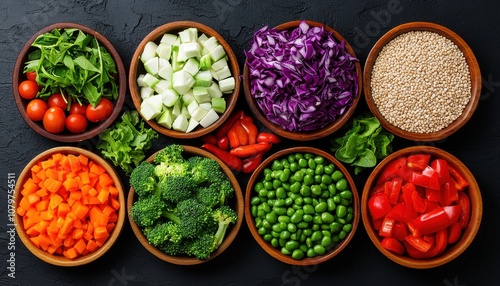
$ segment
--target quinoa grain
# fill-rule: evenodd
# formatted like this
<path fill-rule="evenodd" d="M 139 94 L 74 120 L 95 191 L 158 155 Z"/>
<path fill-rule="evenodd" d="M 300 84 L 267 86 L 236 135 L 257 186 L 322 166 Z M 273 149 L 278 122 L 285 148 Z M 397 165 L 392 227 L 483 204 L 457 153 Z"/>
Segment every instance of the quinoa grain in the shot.
<path fill-rule="evenodd" d="M 371 76 L 371 89 L 374 102 L 382 116 L 391 124 L 405 131 L 419 133 L 431 133 L 444 129 L 460 116 L 471 97 L 471 82 L 468 65 L 462 52 L 452 41 L 436 33 L 427 31 L 412 31 L 399 35 L 383 47 L 375 61 Z"/>

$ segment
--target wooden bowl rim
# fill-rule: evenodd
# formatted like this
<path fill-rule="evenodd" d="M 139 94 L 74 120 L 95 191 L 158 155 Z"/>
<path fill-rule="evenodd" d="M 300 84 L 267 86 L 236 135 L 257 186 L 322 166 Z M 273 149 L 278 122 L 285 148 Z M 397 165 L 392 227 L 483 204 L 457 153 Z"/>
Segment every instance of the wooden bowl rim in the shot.
<path fill-rule="evenodd" d="M 464 252 L 474 239 L 480 227 L 482 217 L 483 207 L 481 192 L 477 182 L 469 169 L 457 158 L 451 154 L 439 148 L 430 146 L 415 146 L 402 149 L 391 154 L 383 160 L 377 165 L 369 176 L 364 187 L 361 199 L 361 212 L 363 224 L 370 239 L 380 252 L 388 258 L 396 263 L 409 268 L 422 269 L 434 268 L 445 264 L 451 261 Z M 470 184 L 467 191 L 471 202 L 471 215 L 469 225 L 462 234 L 460 240 L 452 246 L 449 246 L 445 252 L 439 256 L 427 259 L 416 259 L 403 255 L 398 255 L 391 252 L 382 247 L 380 242 L 381 240 L 375 232 L 372 225 L 367 205 L 371 188 L 375 182 L 378 176 L 388 163 L 400 157 L 420 153 L 430 154 L 431 158 L 440 158 L 445 159 L 448 163 L 457 168 Z"/>
<path fill-rule="evenodd" d="M 15 195 L 14 207 L 16 210 L 20 202 L 20 193 L 25 182 L 31 175 L 31 167 L 42 160 L 46 160 L 56 153 L 71 154 L 81 154 L 103 167 L 113 180 L 116 187 L 119 191 L 118 199 L 120 204 L 120 208 L 118 212 L 118 218 L 115 227 L 103 246 L 94 252 L 74 259 L 69 259 L 63 256 L 53 255 L 36 247 L 31 241 L 22 226 L 23 224 L 21 216 L 16 213 L 14 217 L 16 231 L 19 237 L 28 250 L 34 255 L 43 261 L 50 264 L 58 266 L 70 267 L 84 265 L 96 260 L 102 256 L 114 245 L 121 233 L 125 219 L 125 197 L 123 187 L 120 178 L 113 167 L 105 160 L 96 154 L 82 148 L 66 146 L 52 148 L 42 152 L 33 158 L 20 173 L 15 186 Z"/>
<path fill-rule="evenodd" d="M 18 109 L 26 123 L 35 131 L 39 134 L 54 141 L 65 142 L 80 142 L 91 138 L 97 135 L 112 124 L 120 113 L 126 97 L 127 87 L 126 71 L 122 60 L 119 54 L 111 42 L 104 36 L 98 32 L 86 26 L 77 23 L 67 22 L 58 22 L 45 27 L 34 34 L 25 44 L 18 55 L 14 68 L 12 80 L 12 87 L 16 104 Z M 31 45 L 36 39 L 40 35 L 51 31 L 55 29 L 65 29 L 67 28 L 75 28 L 95 37 L 106 49 L 110 54 L 115 62 L 117 70 L 118 91 L 118 95 L 117 99 L 113 101 L 114 105 L 113 111 L 107 119 L 97 124 L 89 122 L 89 127 L 92 126 L 92 128 L 88 129 L 82 133 L 74 134 L 66 130 L 62 133 L 56 134 L 51 133 L 45 130 L 41 122 L 35 122 L 28 118 L 26 111 L 26 106 L 30 100 L 23 99 L 19 94 L 18 88 L 23 71 L 24 63 L 29 52 L 32 48 Z"/>
<path fill-rule="evenodd" d="M 435 23 L 427 22 L 409 22 L 395 27 L 390 30 L 379 39 L 372 48 L 368 55 L 364 68 L 364 89 L 365 99 L 371 112 L 378 118 L 384 128 L 396 135 L 402 138 L 419 142 L 437 141 L 445 138 L 451 135 L 457 131 L 469 120 L 476 109 L 481 93 L 481 88 L 482 82 L 480 69 L 476 58 L 473 52 L 466 42 L 457 34 L 451 30 Z M 456 120 L 446 127 L 438 131 L 430 133 L 423 133 L 409 132 L 401 129 L 393 125 L 386 120 L 378 110 L 372 96 L 371 89 L 371 75 L 374 64 L 382 48 L 393 39 L 402 34 L 411 31 L 428 31 L 433 32 L 445 37 L 453 42 L 460 49 L 464 56 L 469 67 L 469 71 L 471 82 L 471 97 L 468 104 L 465 107 L 462 113 Z"/>
<path fill-rule="evenodd" d="M 258 166 L 251 176 L 246 187 L 245 204 L 245 217 L 247 225 L 252 235 L 259 245 L 270 255 L 281 262 L 298 266 L 304 266 L 317 265 L 331 259 L 340 253 L 351 241 L 354 236 L 359 224 L 360 216 L 360 201 L 356 186 L 350 174 L 344 166 L 332 155 L 320 149 L 304 146 L 294 147 L 281 150 L 271 155 Z M 334 164 L 336 168 L 340 170 L 348 182 L 353 196 L 352 206 L 354 210 L 354 217 L 352 223 L 352 229 L 345 239 L 340 242 L 333 248 L 323 255 L 312 258 L 304 258 L 300 260 L 296 260 L 289 256 L 282 254 L 279 249 L 274 248 L 271 244 L 266 242 L 258 232 L 251 212 L 251 207 L 250 203 L 252 195 L 254 192 L 253 188 L 257 180 L 265 168 L 276 159 L 281 158 L 292 153 L 309 153 L 322 156 L 326 160 Z"/>
<path fill-rule="evenodd" d="M 280 126 L 268 120 L 256 103 L 251 93 L 250 88 L 249 68 L 246 59 L 245 61 L 243 73 L 243 88 L 246 101 L 253 115 L 267 128 L 273 132 L 283 137 L 299 141 L 306 141 L 318 139 L 328 136 L 340 129 L 350 118 L 354 112 L 361 96 L 363 84 L 361 65 L 358 58 L 356 65 L 356 71 L 358 78 L 358 93 L 352 104 L 343 115 L 339 117 L 332 123 L 318 130 L 305 132 L 293 132 L 285 130 Z M 349 43 L 340 33 L 329 26 L 319 22 L 308 20 L 303 20 L 309 25 L 315 27 L 324 27 L 325 30 L 333 34 L 334 37 L 338 42 L 345 41 L 345 48 L 349 54 L 357 58 L 354 50 Z M 298 27 L 302 20 L 296 20 L 281 24 L 273 28 L 280 30 L 279 31 Z"/>
<path fill-rule="evenodd" d="M 200 137 L 213 131 L 217 128 L 228 118 L 235 107 L 238 99 L 241 85 L 240 72 L 239 64 L 232 48 L 222 36 L 218 32 L 206 25 L 192 21 L 177 21 L 167 23 L 156 28 L 144 37 L 137 47 L 133 55 L 130 65 L 128 83 L 131 96 L 136 109 L 140 110 L 142 100 L 138 90 L 137 80 L 139 64 L 141 63 L 140 56 L 147 42 L 152 41 L 157 42 L 164 33 L 180 31 L 187 28 L 197 28 L 199 32 L 207 34 L 207 36 L 214 36 L 223 47 L 229 59 L 229 65 L 232 75 L 235 80 L 235 87 L 233 93 L 224 95 L 226 99 L 226 110 L 223 114 L 219 114 L 219 119 L 213 124 L 206 128 L 198 127 L 194 130 L 188 133 L 178 131 L 166 128 L 157 123 L 155 119 L 147 120 L 141 115 L 142 118 L 154 129 L 161 134 L 178 139 L 191 139 Z"/>
<path fill-rule="evenodd" d="M 140 228 L 132 219 L 130 210 L 136 198 L 134 190 L 131 186 L 127 200 L 127 211 L 130 224 L 135 235 L 143 247 L 155 256 L 160 259 L 167 262 L 178 265 L 195 265 L 204 263 L 217 257 L 229 247 L 236 237 L 241 227 L 244 218 L 244 200 L 242 192 L 238 182 L 231 170 L 219 159 L 214 155 L 209 152 L 197 147 L 183 145 L 185 154 L 187 152 L 190 156 L 195 155 L 207 157 L 215 160 L 221 167 L 221 168 L 230 180 L 232 185 L 235 190 L 234 202 L 236 206 L 235 211 L 237 212 L 238 218 L 237 222 L 229 227 L 223 242 L 218 249 L 213 252 L 207 260 L 201 260 L 194 257 L 182 256 L 174 256 L 166 254 L 157 248 L 149 244 L 146 237 Z M 146 159 L 146 161 L 151 162 L 161 149 Z"/>

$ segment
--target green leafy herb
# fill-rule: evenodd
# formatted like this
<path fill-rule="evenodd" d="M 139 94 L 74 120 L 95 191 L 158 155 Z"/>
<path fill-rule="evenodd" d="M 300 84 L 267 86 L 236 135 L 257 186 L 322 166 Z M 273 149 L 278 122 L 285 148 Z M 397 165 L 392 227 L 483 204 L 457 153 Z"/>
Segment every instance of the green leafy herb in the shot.
<path fill-rule="evenodd" d="M 104 157 L 112 161 L 115 166 L 120 167 L 129 176 L 132 170 L 144 160 L 146 151 L 151 148 L 153 139 L 159 136 L 153 129 L 144 126 L 144 122 L 139 116 L 138 112 L 134 110 L 132 111 L 127 111 L 121 116 L 121 121 L 116 123 L 114 127 L 105 129 L 99 136 L 102 141 L 97 145 Z"/>
<path fill-rule="evenodd" d="M 331 142 L 333 146 L 331 149 L 335 153 L 335 157 L 341 161 L 355 167 L 355 174 L 359 174 L 364 168 L 374 167 L 378 160 L 385 158 L 388 154 L 392 153 L 392 149 L 391 142 L 395 136 L 382 128 L 378 119 L 370 115 L 361 115 L 352 120 L 352 126 L 343 137 L 332 139 Z"/>
<path fill-rule="evenodd" d="M 42 98 L 47 97 L 54 93 L 61 93 L 70 100 L 75 100 L 79 102 L 89 103 L 95 106 L 99 103 L 101 96 L 113 100 L 118 97 L 118 88 L 115 79 L 117 72 L 116 64 L 107 50 L 97 40 L 94 36 L 86 34 L 78 29 L 54 29 L 53 31 L 39 35 L 32 45 L 35 49 L 28 56 L 28 60 L 25 64 L 24 72 L 36 71 L 38 84 L 43 87 L 37 96 Z"/>

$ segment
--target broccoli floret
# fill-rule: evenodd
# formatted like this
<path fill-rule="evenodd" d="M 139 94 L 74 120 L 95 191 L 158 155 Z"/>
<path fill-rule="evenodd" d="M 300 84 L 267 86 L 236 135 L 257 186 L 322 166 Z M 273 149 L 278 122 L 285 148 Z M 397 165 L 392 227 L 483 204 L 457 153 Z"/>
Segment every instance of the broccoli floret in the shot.
<path fill-rule="evenodd" d="M 160 179 L 164 178 L 168 176 L 191 176 L 189 165 L 187 162 L 180 162 L 176 163 L 159 163 L 161 164 L 155 166 L 154 170 L 154 174 Z"/>
<path fill-rule="evenodd" d="M 169 201 L 174 203 L 178 203 L 194 196 L 196 186 L 193 182 L 190 177 L 184 176 L 168 176 L 161 180 L 158 186 L 158 193 L 161 198 Z"/>
<path fill-rule="evenodd" d="M 146 162 L 148 161 L 144 161 L 132 171 L 130 178 L 130 184 L 134 189 L 135 192 L 139 197 L 150 194 L 155 190 L 157 182 L 154 172 L 155 168 L 153 164 Z"/>
<path fill-rule="evenodd" d="M 209 258 L 212 252 L 215 250 L 214 245 L 214 239 L 215 239 L 214 235 L 209 233 L 206 233 L 193 240 L 189 243 L 186 250 L 186 254 L 190 255 L 191 256 L 195 256 L 196 258 L 204 260 Z"/>
<path fill-rule="evenodd" d="M 226 231 L 227 231 L 229 224 L 233 223 L 233 224 L 237 221 L 238 217 L 236 212 L 228 206 L 222 206 L 213 212 L 213 217 L 218 223 L 218 227 L 217 231 L 215 235 L 214 244 L 214 249 L 217 249 L 222 243 L 224 239 Z"/>
<path fill-rule="evenodd" d="M 227 178 L 211 185 L 211 186 L 219 190 L 220 194 L 220 201 L 218 205 L 218 206 L 222 206 L 227 205 L 228 199 L 234 197 L 234 189 L 231 183 L 227 177 L 225 177 Z"/>
<path fill-rule="evenodd" d="M 178 243 L 181 241 L 182 237 L 179 232 L 178 225 L 172 221 L 161 223 L 156 224 L 152 229 L 148 231 L 146 236 L 150 244 L 157 247 L 165 243 Z"/>
<path fill-rule="evenodd" d="M 184 162 L 185 160 L 182 155 L 182 154 L 184 150 L 183 146 L 176 144 L 172 144 L 167 146 L 156 155 L 154 159 L 154 163 L 159 164 L 163 162 L 164 164 L 179 163 Z"/>
<path fill-rule="evenodd" d="M 200 203 L 196 199 L 192 198 L 180 202 L 177 206 L 177 216 L 179 219 L 179 231 L 182 237 L 189 238 L 194 238 L 199 237 L 202 233 L 214 231 L 214 233 L 217 226 L 215 219 L 213 217 L 213 213 L 212 209 Z"/>
<path fill-rule="evenodd" d="M 174 256 L 182 254 L 186 254 L 188 246 L 187 242 L 184 240 L 182 240 L 177 243 L 175 243 L 167 241 L 159 246 L 160 251 L 161 250 L 168 255 L 170 255 Z"/>
<path fill-rule="evenodd" d="M 162 215 L 165 209 L 166 205 L 158 196 L 153 195 L 141 198 L 135 202 L 131 208 L 131 212 L 132 220 L 142 227 L 148 227 L 154 225 Z"/>
<path fill-rule="evenodd" d="M 220 192 L 219 188 L 217 188 L 212 185 L 212 186 L 203 187 L 199 189 L 196 195 L 196 199 L 201 203 L 211 208 L 213 208 L 219 205 L 221 201 L 222 197 L 222 193 Z"/>
<path fill-rule="evenodd" d="M 209 182 L 214 178 L 218 179 L 221 175 L 225 176 L 221 169 L 219 164 L 215 160 L 208 158 L 199 156 L 195 156 L 188 159 L 188 163 L 189 163 L 193 180 L 198 184 L 201 184 Z"/>

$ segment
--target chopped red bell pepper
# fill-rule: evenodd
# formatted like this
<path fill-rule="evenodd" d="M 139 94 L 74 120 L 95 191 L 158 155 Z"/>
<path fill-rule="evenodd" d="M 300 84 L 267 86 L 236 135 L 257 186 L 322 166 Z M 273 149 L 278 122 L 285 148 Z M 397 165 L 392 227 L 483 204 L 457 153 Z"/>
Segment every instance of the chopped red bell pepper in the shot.
<path fill-rule="evenodd" d="M 456 182 L 456 186 L 457 190 L 461 191 L 465 189 L 465 187 L 469 186 L 469 184 L 456 168 L 451 165 L 448 165 L 448 168 L 451 176 L 454 180 Z"/>
<path fill-rule="evenodd" d="M 443 202 L 442 200 L 443 205 L 450 205 L 454 202 L 458 201 L 459 198 L 457 189 L 456 188 L 456 184 L 452 181 L 454 180 L 450 180 L 444 184 L 442 188 L 442 196 Z"/>
<path fill-rule="evenodd" d="M 416 190 L 411 193 L 411 197 L 412 205 L 415 210 L 417 213 L 421 213 L 425 212 L 426 208 L 424 199 L 421 197 L 420 196 L 417 190 Z"/>
<path fill-rule="evenodd" d="M 446 228 L 452 224 L 458 221 L 461 211 L 461 207 L 457 205 L 447 206 L 435 209 L 429 212 L 423 214 L 408 223 L 409 230 L 412 232 L 413 236 L 417 237 L 422 235 L 429 234 L 433 233 Z"/>
<path fill-rule="evenodd" d="M 411 235 L 407 235 L 409 236 L 405 237 L 405 241 L 419 251 L 424 252 L 426 252 L 430 250 L 433 245 L 434 241 L 434 237 L 433 236 L 423 237 L 419 237 Z"/>
<path fill-rule="evenodd" d="M 413 208 L 413 204 L 412 195 L 413 192 L 417 192 L 414 184 L 407 182 L 409 183 L 405 183 L 402 187 L 402 194 L 404 202 L 406 205 Z"/>
<path fill-rule="evenodd" d="M 391 219 L 386 216 L 383 221 L 379 229 L 379 235 L 383 237 L 392 237 L 392 230 L 395 223 L 395 219 Z"/>
<path fill-rule="evenodd" d="M 431 156 L 427 154 L 416 154 L 408 156 L 406 163 L 407 167 L 412 170 L 417 171 L 423 171 L 428 165 Z"/>
<path fill-rule="evenodd" d="M 399 195 L 401 190 L 402 180 L 401 178 L 394 178 L 390 183 L 390 188 L 389 199 L 391 204 L 396 204 L 398 201 Z"/>
<path fill-rule="evenodd" d="M 458 200 L 458 204 L 461 208 L 461 212 L 459 220 L 460 223 L 461 221 L 462 228 L 464 228 L 468 226 L 470 218 L 471 209 L 471 205 L 469 197 L 465 193 L 461 192 L 459 192 L 458 196 L 459 196 Z"/>
<path fill-rule="evenodd" d="M 402 222 L 408 222 L 413 220 L 417 218 L 417 214 L 415 210 L 413 208 L 403 204 L 397 204 L 387 213 L 386 217 Z"/>
<path fill-rule="evenodd" d="M 436 159 L 432 161 L 431 166 L 436 172 L 438 175 L 440 182 L 440 184 L 442 184 L 448 181 L 449 181 L 450 177 L 447 160 L 442 159 Z"/>
<path fill-rule="evenodd" d="M 430 202 L 442 203 L 443 198 L 442 197 L 442 192 L 439 190 L 435 190 L 430 188 L 426 188 L 425 191 L 426 196 L 425 196 L 427 200 L 432 201 Z"/>
<path fill-rule="evenodd" d="M 441 204 L 437 202 L 432 202 L 427 199 L 424 199 L 425 207 L 425 212 L 429 212 L 442 206 L 441 205 Z"/>
<path fill-rule="evenodd" d="M 371 197 L 368 202 L 368 206 L 371 216 L 375 219 L 377 219 L 385 216 L 391 209 L 389 198 L 385 193 L 380 193 Z"/>
<path fill-rule="evenodd" d="M 387 165 L 382 171 L 379 176 L 377 180 L 377 185 L 381 183 L 383 183 L 394 178 L 398 176 L 396 167 L 399 163 L 399 165 L 404 165 L 406 161 L 406 157 L 401 157 L 387 164 Z"/>
<path fill-rule="evenodd" d="M 404 241 L 405 237 L 409 235 L 409 230 L 408 232 L 407 224 L 399 221 L 396 221 L 392 229 L 392 237 L 393 237 L 400 241 Z"/>
<path fill-rule="evenodd" d="M 429 186 L 429 182 L 430 178 L 427 176 L 425 176 L 421 173 L 416 172 L 412 173 L 412 176 L 409 181 L 414 184 L 421 187 L 428 188 Z"/>
<path fill-rule="evenodd" d="M 447 232 L 448 230 L 448 238 L 447 243 L 450 244 L 456 243 L 460 238 L 461 236 L 462 231 L 462 227 L 461 222 L 456 222 L 448 227 Z"/>
<path fill-rule="evenodd" d="M 404 248 L 402 244 L 396 239 L 391 237 L 385 237 L 381 242 L 382 247 L 383 247 L 388 250 L 400 255 L 403 255 L 404 251 Z"/>

